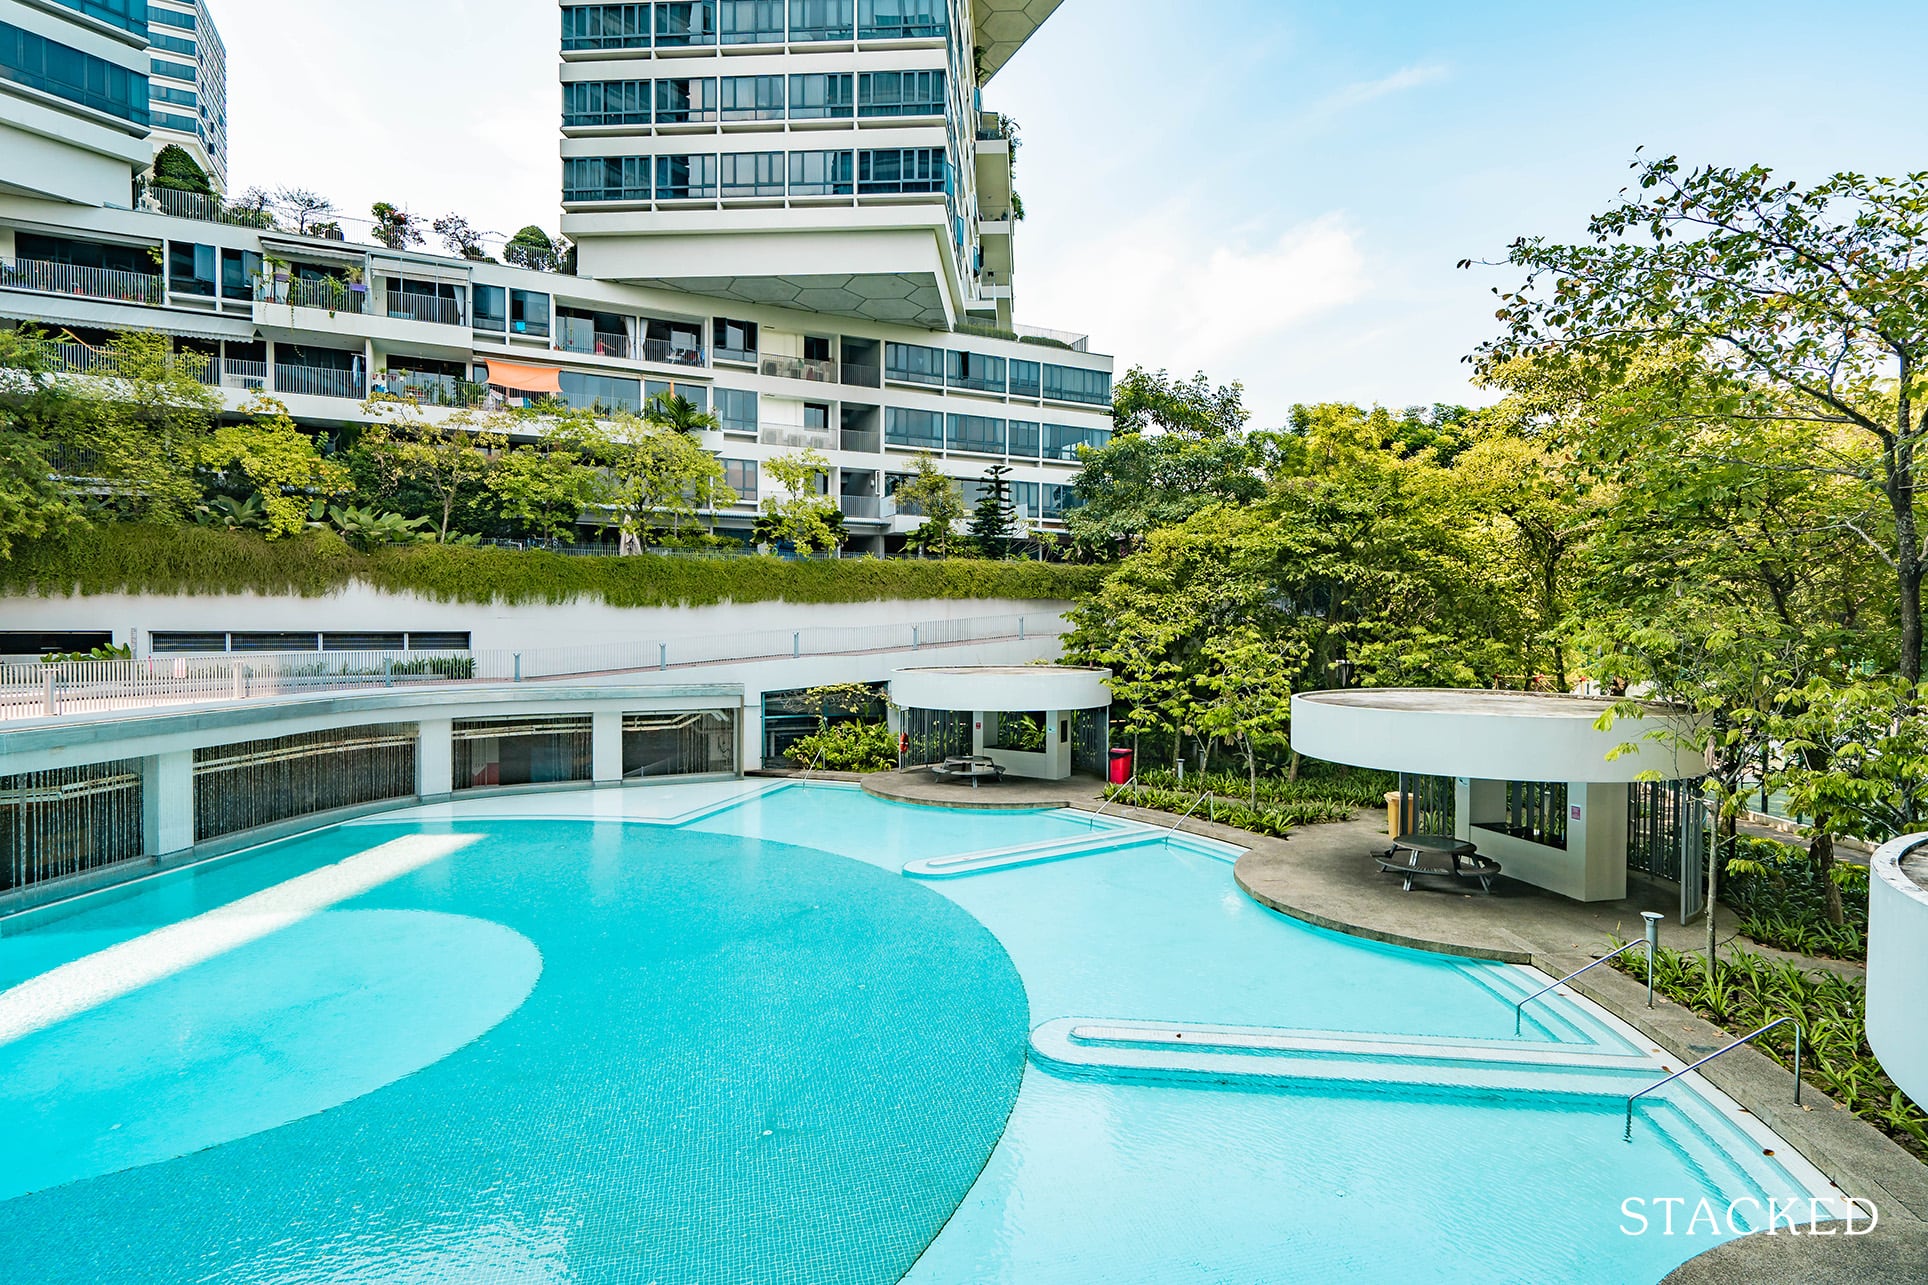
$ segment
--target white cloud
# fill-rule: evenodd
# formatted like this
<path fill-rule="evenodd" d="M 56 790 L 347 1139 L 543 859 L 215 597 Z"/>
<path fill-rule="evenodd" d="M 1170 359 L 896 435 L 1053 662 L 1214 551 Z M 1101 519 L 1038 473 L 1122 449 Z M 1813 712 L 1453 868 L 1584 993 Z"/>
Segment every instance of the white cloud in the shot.
<path fill-rule="evenodd" d="M 1377 80 L 1356 82 L 1343 87 L 1314 105 L 1310 114 L 1316 117 L 1331 116 L 1384 98 L 1445 80 L 1450 73 L 1442 64 L 1419 64 L 1403 68 Z"/>
<path fill-rule="evenodd" d="M 1200 368 L 1229 381 L 1326 315 L 1366 296 L 1371 288 L 1357 236 L 1340 214 L 1328 214 L 1260 240 L 1215 225 L 1207 213 L 1185 202 L 1154 210 L 1048 259 L 1026 254 L 1020 268 L 1020 314 L 1022 318 L 1085 320 L 1097 349 L 1118 355 L 1122 366 L 1138 362 L 1187 374 Z"/>

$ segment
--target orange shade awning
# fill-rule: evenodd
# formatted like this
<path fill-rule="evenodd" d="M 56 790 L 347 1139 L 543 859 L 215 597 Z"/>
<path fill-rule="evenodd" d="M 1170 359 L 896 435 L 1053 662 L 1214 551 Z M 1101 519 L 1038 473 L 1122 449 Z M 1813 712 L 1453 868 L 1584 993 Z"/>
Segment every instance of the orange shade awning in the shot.
<path fill-rule="evenodd" d="M 554 368 L 527 365 L 489 358 L 485 360 L 488 370 L 488 384 L 508 390 L 529 393 L 560 395 L 560 371 Z"/>

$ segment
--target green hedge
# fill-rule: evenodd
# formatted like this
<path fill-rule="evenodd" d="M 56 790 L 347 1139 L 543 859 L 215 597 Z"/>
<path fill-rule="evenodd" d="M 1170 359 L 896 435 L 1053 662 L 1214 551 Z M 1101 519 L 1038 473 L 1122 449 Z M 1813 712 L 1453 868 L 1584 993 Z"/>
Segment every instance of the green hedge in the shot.
<path fill-rule="evenodd" d="M 331 532 L 278 541 L 200 527 L 99 526 L 64 539 L 17 546 L 12 560 L 0 560 L 0 591 L 38 595 L 141 593 L 176 595 L 243 593 L 314 597 L 340 590 L 352 582 L 451 602 L 529 604 L 597 597 L 618 608 L 780 601 L 823 604 L 929 599 L 1068 600 L 1089 592 L 1104 576 L 1101 568 L 1029 562 L 931 561 L 859 559 L 795 562 L 766 557 L 714 558 L 663 557 L 581 558 L 548 553 L 432 545 L 358 553 Z"/>

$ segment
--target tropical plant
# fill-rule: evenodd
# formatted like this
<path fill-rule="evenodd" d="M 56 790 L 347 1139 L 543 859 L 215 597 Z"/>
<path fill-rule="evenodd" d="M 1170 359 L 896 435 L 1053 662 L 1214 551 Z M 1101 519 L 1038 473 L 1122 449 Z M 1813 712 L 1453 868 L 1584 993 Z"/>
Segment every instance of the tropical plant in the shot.
<path fill-rule="evenodd" d="M 765 498 L 758 526 L 759 539 L 774 546 L 788 542 L 799 554 L 806 555 L 839 547 L 843 537 L 843 517 L 839 507 L 817 491 L 830 468 L 827 459 L 813 449 L 765 460 L 761 468 L 783 488 L 783 494 Z"/>
<path fill-rule="evenodd" d="M 893 770 L 897 765 L 898 742 L 885 724 L 873 723 L 844 722 L 832 724 L 793 743 L 786 751 L 786 757 L 802 766 L 837 772 L 872 773 Z"/>
<path fill-rule="evenodd" d="M 373 220 L 373 235 L 378 243 L 391 250 L 403 250 L 422 245 L 425 239 L 419 225 L 419 220 L 404 209 L 386 201 L 377 201 L 370 207 Z"/>
<path fill-rule="evenodd" d="M 489 257 L 483 248 L 482 236 L 464 217 L 451 213 L 434 220 L 432 230 L 441 240 L 451 255 L 471 261 L 488 261 Z"/>
<path fill-rule="evenodd" d="M 355 548 L 365 551 L 387 546 L 415 544 L 435 538 L 429 520 L 425 518 L 408 518 L 400 514 L 352 507 L 331 506 L 326 509 L 326 516 L 336 530 Z"/>
<path fill-rule="evenodd" d="M 551 273 L 559 271 L 560 255 L 557 243 L 538 226 L 530 225 L 517 232 L 503 247 L 503 261 L 513 266 Z"/>
<path fill-rule="evenodd" d="M 947 557 L 958 549 L 956 525 L 963 515 L 962 492 L 956 480 L 940 471 L 928 453 L 920 453 L 913 461 L 911 475 L 899 484 L 894 494 L 899 513 L 921 514 L 923 521 L 906 536 L 906 544 L 921 557 Z"/>
<path fill-rule="evenodd" d="M 152 182 L 155 187 L 180 191 L 211 197 L 215 193 L 208 175 L 187 150 L 176 144 L 169 143 L 159 150 L 152 164 Z"/>

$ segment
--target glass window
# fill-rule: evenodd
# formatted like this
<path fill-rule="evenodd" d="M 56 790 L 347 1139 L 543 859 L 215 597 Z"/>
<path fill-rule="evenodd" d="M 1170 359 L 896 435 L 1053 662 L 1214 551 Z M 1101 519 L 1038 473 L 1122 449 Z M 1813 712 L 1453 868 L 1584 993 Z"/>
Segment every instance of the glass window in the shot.
<path fill-rule="evenodd" d="M 564 202 L 607 201 L 649 201 L 652 193 L 652 157 L 593 157 L 566 159 L 564 170 Z"/>
<path fill-rule="evenodd" d="M 737 493 L 740 502 L 753 503 L 758 499 L 758 467 L 756 461 L 723 459 L 726 484 Z"/>
<path fill-rule="evenodd" d="M 150 14 L 146 0 L 58 0 L 67 8 L 125 30 L 146 36 L 150 20 L 183 26 L 191 30 L 194 25 L 194 15 L 160 11 Z"/>
<path fill-rule="evenodd" d="M 951 388 L 1000 393 L 1006 390 L 1005 373 L 1006 359 L 967 352 L 953 351 L 947 354 L 947 380 Z"/>
<path fill-rule="evenodd" d="M 650 44 L 650 5 L 640 3 L 573 6 L 562 8 L 562 50 L 567 51 L 631 48 L 648 48 Z"/>
<path fill-rule="evenodd" d="M 885 438 L 888 445 L 919 449 L 942 450 L 944 443 L 944 416 L 938 412 L 895 407 L 887 407 L 885 417 Z"/>
<path fill-rule="evenodd" d="M 476 283 L 473 287 L 473 329 L 503 333 L 507 327 L 507 313 L 506 290 L 501 287 Z"/>
<path fill-rule="evenodd" d="M 948 18 L 945 0 L 858 0 L 858 36 L 864 39 L 940 38 L 948 33 Z"/>
<path fill-rule="evenodd" d="M 1037 400 L 1041 395 L 1041 363 L 1013 359 L 1009 364 L 1009 395 Z"/>
<path fill-rule="evenodd" d="M 1013 420 L 1008 423 L 1007 450 L 1012 457 L 1035 459 L 1041 456 L 1042 443 L 1041 424 L 1034 422 Z"/>
<path fill-rule="evenodd" d="M 1006 423 L 1003 419 L 965 415 L 949 415 L 947 443 L 951 450 L 1000 455 L 1004 454 L 1006 447 Z"/>
<path fill-rule="evenodd" d="M 197 46 L 194 40 L 166 34 L 158 31 L 152 31 L 149 36 L 150 48 L 157 50 L 193 57 L 197 57 Z"/>
<path fill-rule="evenodd" d="M 791 120 L 820 119 L 845 119 L 854 117 L 853 93 L 854 77 L 849 74 L 807 74 L 791 76 L 789 113 Z"/>
<path fill-rule="evenodd" d="M 714 351 L 718 358 L 754 361 L 758 352 L 758 324 L 718 317 L 713 321 Z"/>
<path fill-rule="evenodd" d="M 785 193 L 785 154 L 781 152 L 735 153 L 722 155 L 720 174 L 721 195 L 725 197 L 782 197 Z"/>
<path fill-rule="evenodd" d="M 662 124 L 715 122 L 718 114 L 718 82 L 716 78 L 661 79 L 655 82 L 656 123 Z"/>
<path fill-rule="evenodd" d="M 782 120 L 785 115 L 785 78 L 781 76 L 743 76 L 722 78 L 720 89 L 720 119 L 726 121 Z"/>
<path fill-rule="evenodd" d="M 222 253 L 222 295 L 225 299 L 243 301 L 252 298 L 253 281 L 262 273 L 262 255 L 252 251 L 225 249 Z"/>
<path fill-rule="evenodd" d="M 150 101 L 190 109 L 196 108 L 199 102 L 194 91 L 156 85 L 150 87 Z"/>
<path fill-rule="evenodd" d="M 795 43 L 851 40 L 853 35 L 853 0 L 790 0 L 789 39 Z"/>
<path fill-rule="evenodd" d="M 716 414 L 724 432 L 756 434 L 759 428 L 758 394 L 752 391 L 719 387 L 715 391 Z"/>
<path fill-rule="evenodd" d="M 815 151 L 790 153 L 790 196 L 850 196 L 854 191 L 853 174 L 853 153 L 848 151 Z"/>
<path fill-rule="evenodd" d="M 1046 364 L 1042 371 L 1043 396 L 1048 399 L 1103 406 L 1111 404 L 1111 376 L 1105 371 L 1063 367 Z"/>
<path fill-rule="evenodd" d="M 945 115 L 944 71 L 917 71 L 865 73 L 859 77 L 859 115 L 869 117 Z"/>
<path fill-rule="evenodd" d="M 760 43 L 782 43 L 785 38 L 784 0 L 723 0 L 718 14 L 720 41 L 725 45 Z"/>
<path fill-rule="evenodd" d="M 1061 425 L 1045 424 L 1044 429 L 1044 458 L 1053 460 L 1076 461 L 1079 457 L 1078 450 L 1079 446 L 1089 446 L 1095 449 L 1106 445 L 1112 436 L 1110 430 L 1084 429 Z"/>
<path fill-rule="evenodd" d="M 646 403 L 661 396 L 670 395 L 678 396 L 689 402 L 700 412 L 708 413 L 711 388 L 704 384 L 675 381 L 645 380 L 644 385 L 644 398 Z"/>
<path fill-rule="evenodd" d="M 940 193 L 948 191 L 949 166 L 944 148 L 911 148 L 867 151 L 858 154 L 858 194 Z"/>
<path fill-rule="evenodd" d="M 10 81 L 141 126 L 150 125 L 148 77 L 8 23 L 0 22 L 0 80 Z"/>
<path fill-rule="evenodd" d="M 217 253 L 214 246 L 171 242 L 169 250 L 169 281 L 172 292 L 212 297 L 216 292 L 216 275 Z"/>
<path fill-rule="evenodd" d="M 686 156 L 662 156 L 656 158 L 656 196 L 658 200 L 714 199 L 717 195 L 718 173 L 718 157 L 713 154 Z"/>
<path fill-rule="evenodd" d="M 657 48 L 706 46 L 717 43 L 715 0 L 700 0 L 694 3 L 658 3 L 655 7 L 655 43 Z"/>
<path fill-rule="evenodd" d="M 639 380 L 567 371 L 561 371 L 559 377 L 562 403 L 571 408 L 590 411 L 599 414 L 611 414 L 617 411 L 638 412 L 641 408 L 641 389 Z"/>
<path fill-rule="evenodd" d="M 172 62 L 157 58 L 150 58 L 150 73 L 155 76 L 163 76 L 190 82 L 197 82 L 197 71 L 192 65 Z"/>
<path fill-rule="evenodd" d="M 1019 518 L 1028 519 L 1035 519 L 1041 516 L 1039 506 L 1040 486 L 1037 482 L 1008 482 L 1008 494 Z"/>
<path fill-rule="evenodd" d="M 513 334 L 546 337 L 550 334 L 550 297 L 546 294 L 522 290 L 511 290 L 509 295 L 510 311 L 510 330 Z"/>
<path fill-rule="evenodd" d="M 944 384 L 946 364 L 944 351 L 940 349 L 892 342 L 886 344 L 885 373 L 889 379 L 941 388 Z"/>
<path fill-rule="evenodd" d="M 644 80 L 633 81 L 577 82 L 563 84 L 563 123 L 565 127 L 586 127 L 616 125 L 645 125 L 651 122 L 651 82 Z"/>

